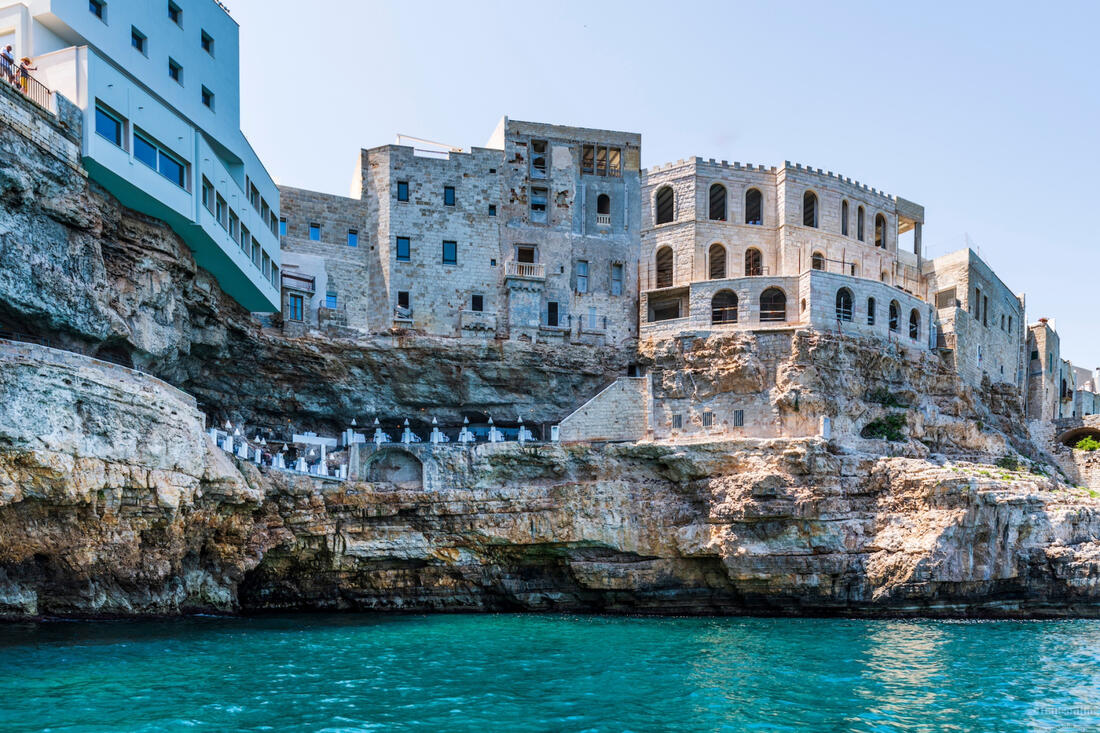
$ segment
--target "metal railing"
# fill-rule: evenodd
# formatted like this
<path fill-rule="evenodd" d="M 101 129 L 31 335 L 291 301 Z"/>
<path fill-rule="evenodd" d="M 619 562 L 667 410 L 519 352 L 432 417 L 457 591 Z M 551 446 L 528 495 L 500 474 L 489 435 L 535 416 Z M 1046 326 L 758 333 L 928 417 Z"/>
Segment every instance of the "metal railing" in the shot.
<path fill-rule="evenodd" d="M 542 263 L 529 263 L 513 261 L 506 261 L 505 277 L 513 277 L 545 279 L 545 265 Z"/>
<path fill-rule="evenodd" d="M 45 86 L 31 75 L 27 70 L 6 61 L 0 61 L 0 79 L 12 86 L 33 102 L 47 110 L 51 110 L 51 100 L 52 92 Z"/>

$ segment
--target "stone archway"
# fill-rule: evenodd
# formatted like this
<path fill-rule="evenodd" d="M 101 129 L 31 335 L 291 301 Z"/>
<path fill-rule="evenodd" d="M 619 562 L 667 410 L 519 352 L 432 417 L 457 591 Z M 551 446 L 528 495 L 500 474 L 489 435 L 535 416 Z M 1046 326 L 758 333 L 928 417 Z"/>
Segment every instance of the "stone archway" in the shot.
<path fill-rule="evenodd" d="M 370 482 L 389 483 L 401 489 L 412 490 L 424 489 L 424 468 L 422 462 L 414 455 L 406 450 L 387 448 L 376 453 L 369 458 L 366 469 L 366 480 Z"/>
<path fill-rule="evenodd" d="M 1091 437 L 1100 441 L 1100 428 L 1085 425 L 1067 430 L 1061 433 L 1056 437 L 1055 442 L 1072 448 L 1075 445 L 1082 439 L 1086 437 Z"/>

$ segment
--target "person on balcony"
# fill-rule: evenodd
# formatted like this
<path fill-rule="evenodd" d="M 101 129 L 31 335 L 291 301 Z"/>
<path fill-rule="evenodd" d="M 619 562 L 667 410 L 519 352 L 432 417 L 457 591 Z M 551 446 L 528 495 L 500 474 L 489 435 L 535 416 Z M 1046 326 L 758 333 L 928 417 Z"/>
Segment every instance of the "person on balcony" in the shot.
<path fill-rule="evenodd" d="M 18 72 L 19 78 L 18 85 L 24 94 L 28 92 L 30 76 L 29 72 L 37 70 L 37 67 L 31 65 L 31 59 L 28 57 L 23 57 Z"/>
<path fill-rule="evenodd" d="M 13 47 L 8 44 L 0 53 L 0 71 L 10 83 L 14 83 L 13 68 L 14 64 Z"/>

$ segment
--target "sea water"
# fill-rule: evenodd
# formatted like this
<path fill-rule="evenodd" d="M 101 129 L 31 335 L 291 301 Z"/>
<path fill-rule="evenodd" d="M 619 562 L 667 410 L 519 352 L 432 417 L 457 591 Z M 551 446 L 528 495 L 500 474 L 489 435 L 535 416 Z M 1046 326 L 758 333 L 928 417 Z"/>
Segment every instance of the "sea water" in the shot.
<path fill-rule="evenodd" d="M 58 622 L 0 625 L 0 730 L 129 731 L 191 730 L 368 731 L 944 731 L 1100 730 L 1100 621 L 972 622 L 733 618 L 652 618 L 555 615 L 371 615 L 349 614 L 138 621 Z"/>

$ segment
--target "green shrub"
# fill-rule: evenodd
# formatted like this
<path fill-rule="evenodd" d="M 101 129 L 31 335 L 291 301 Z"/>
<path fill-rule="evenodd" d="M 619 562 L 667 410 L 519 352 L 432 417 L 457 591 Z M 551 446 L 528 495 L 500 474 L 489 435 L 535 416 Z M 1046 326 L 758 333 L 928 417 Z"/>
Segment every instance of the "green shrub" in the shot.
<path fill-rule="evenodd" d="M 997 459 L 995 465 L 1000 468 L 1013 471 L 1017 471 L 1020 470 L 1020 463 L 1017 458 L 1010 456 L 1004 456 Z"/>
<path fill-rule="evenodd" d="M 1100 449 L 1100 441 L 1090 435 L 1084 437 L 1074 445 L 1075 450 L 1088 451 L 1094 451 Z"/>
<path fill-rule="evenodd" d="M 861 432 L 861 437 L 868 439 L 883 439 L 896 442 L 905 440 L 902 430 L 906 425 L 906 418 L 904 414 L 891 414 L 873 421 L 864 427 Z"/>
<path fill-rule="evenodd" d="M 907 408 L 909 405 L 902 400 L 900 396 L 883 387 L 879 387 L 871 391 L 867 394 L 866 401 L 882 405 L 886 407 L 894 407 Z"/>

